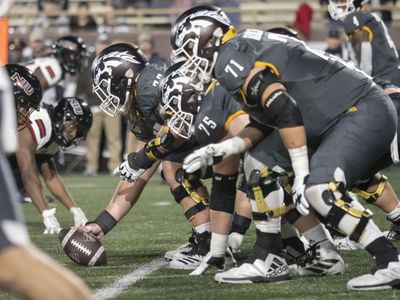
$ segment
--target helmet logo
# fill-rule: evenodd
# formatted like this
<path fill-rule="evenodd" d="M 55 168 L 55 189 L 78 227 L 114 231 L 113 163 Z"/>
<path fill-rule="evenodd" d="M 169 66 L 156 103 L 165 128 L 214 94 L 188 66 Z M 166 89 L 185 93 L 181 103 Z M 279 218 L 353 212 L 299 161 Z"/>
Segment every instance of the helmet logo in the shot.
<path fill-rule="evenodd" d="M 15 72 L 10 78 L 18 85 L 21 87 L 28 96 L 32 95 L 34 91 L 33 87 L 29 84 L 25 78 L 21 76 L 18 72 Z"/>
<path fill-rule="evenodd" d="M 72 108 L 75 115 L 82 115 L 84 114 L 81 106 L 79 102 L 74 98 L 69 98 L 68 100 Z"/>

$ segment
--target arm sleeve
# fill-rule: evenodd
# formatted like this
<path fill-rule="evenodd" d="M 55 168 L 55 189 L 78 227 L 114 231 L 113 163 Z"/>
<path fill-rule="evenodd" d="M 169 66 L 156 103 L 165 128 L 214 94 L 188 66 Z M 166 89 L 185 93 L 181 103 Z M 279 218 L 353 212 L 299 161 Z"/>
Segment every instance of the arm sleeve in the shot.
<path fill-rule="evenodd" d="M 362 42 L 361 45 L 360 65 L 360 69 L 369 75 L 373 74 L 372 73 L 372 47 L 370 43 L 368 42 Z"/>

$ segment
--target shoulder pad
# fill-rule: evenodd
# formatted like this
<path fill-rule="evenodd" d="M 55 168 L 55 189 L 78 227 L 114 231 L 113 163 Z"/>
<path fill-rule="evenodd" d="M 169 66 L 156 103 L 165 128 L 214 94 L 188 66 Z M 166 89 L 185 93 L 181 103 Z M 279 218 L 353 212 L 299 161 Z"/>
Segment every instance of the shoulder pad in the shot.
<path fill-rule="evenodd" d="M 166 70 L 166 65 L 154 64 L 148 64 L 142 71 L 138 79 L 136 88 L 137 98 L 136 100 L 140 111 L 146 118 L 156 109 L 158 105 L 160 100 L 159 89 L 159 85 L 164 73 Z"/>
<path fill-rule="evenodd" d="M 365 22 L 363 13 L 365 12 L 357 11 L 347 16 L 346 17 L 343 22 L 344 26 L 345 32 L 350 35 L 351 34 L 358 30 L 361 30 L 363 27 Z"/>
<path fill-rule="evenodd" d="M 31 133 L 33 138 L 37 145 L 37 151 L 43 147 L 50 141 L 52 134 L 52 126 L 49 114 L 45 108 L 40 108 L 40 111 L 35 111 L 30 115 L 28 127 Z"/>
<path fill-rule="evenodd" d="M 27 63 L 26 67 L 32 71 L 32 72 L 36 74 L 37 70 L 40 70 L 48 84 L 49 88 L 57 84 L 63 78 L 63 74 L 61 66 L 56 58 L 52 57 L 40 57 L 42 58 L 37 58 L 28 63 Z"/>

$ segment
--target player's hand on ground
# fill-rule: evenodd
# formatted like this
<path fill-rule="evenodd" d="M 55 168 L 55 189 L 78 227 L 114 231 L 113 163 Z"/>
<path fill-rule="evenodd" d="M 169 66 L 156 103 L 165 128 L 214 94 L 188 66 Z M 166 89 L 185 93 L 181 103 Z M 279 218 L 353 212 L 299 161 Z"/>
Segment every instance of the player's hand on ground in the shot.
<path fill-rule="evenodd" d="M 119 174 L 122 180 L 128 181 L 129 182 L 133 182 L 137 180 L 145 171 L 145 169 L 135 169 L 130 166 L 127 160 L 126 160 L 118 167 L 113 171 L 113 173 L 114 175 Z"/>
<path fill-rule="evenodd" d="M 104 235 L 104 234 L 102 230 L 98 224 L 94 223 L 89 223 L 83 226 L 82 227 L 83 231 L 85 232 L 89 232 L 93 234 L 96 238 L 101 239 Z"/>
<path fill-rule="evenodd" d="M 224 257 L 215 257 L 209 252 L 203 259 L 199 266 L 193 271 L 189 275 L 194 276 L 202 275 L 207 269 L 211 267 L 215 267 L 220 271 L 224 270 L 224 264 L 225 262 Z"/>
<path fill-rule="evenodd" d="M 45 226 L 45 230 L 44 230 L 43 234 L 58 234 L 61 229 L 60 225 L 55 215 L 56 211 L 56 208 L 51 208 L 53 209 L 49 209 L 45 210 L 42 212 L 43 222 Z"/>

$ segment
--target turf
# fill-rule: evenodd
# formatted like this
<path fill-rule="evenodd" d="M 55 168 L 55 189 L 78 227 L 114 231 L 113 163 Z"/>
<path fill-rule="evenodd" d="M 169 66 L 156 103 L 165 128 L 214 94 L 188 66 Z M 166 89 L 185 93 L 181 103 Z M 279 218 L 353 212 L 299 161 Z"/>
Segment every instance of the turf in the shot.
<path fill-rule="evenodd" d="M 142 198 L 132 210 L 103 241 L 108 257 L 108 265 L 103 267 L 83 267 L 75 264 L 67 258 L 60 247 L 57 236 L 42 236 L 43 227 L 40 216 L 32 204 L 23 204 L 23 210 L 27 226 L 32 240 L 36 245 L 63 265 L 72 270 L 82 277 L 93 291 L 109 284 L 156 258 L 162 257 L 165 251 L 173 249 L 187 240 L 190 232 L 190 227 L 179 208 L 174 202 L 168 188 L 156 175 L 142 194 Z M 284 283 L 274 284 L 236 285 L 218 284 L 213 281 L 212 272 L 200 277 L 188 277 L 189 272 L 163 268 L 131 286 L 114 299 L 242 299 L 246 297 L 250 299 L 394 299 L 400 299 L 400 291 L 366 292 L 348 292 L 344 286 L 349 279 L 369 271 L 372 265 L 372 260 L 364 250 L 341 252 L 348 266 L 345 274 L 328 277 L 299 278 Z M 117 182 L 117 178 L 104 175 L 89 177 L 75 175 L 63 177 L 75 199 L 84 210 L 89 219 L 95 218 L 105 207 L 112 195 Z M 57 216 L 63 228 L 72 225 L 72 215 L 57 202 L 51 204 L 57 207 Z M 251 227 L 238 259 L 243 259 L 250 252 L 254 236 L 254 227 Z M 391 169 L 386 172 L 395 188 L 400 191 L 400 172 L 396 169 Z M 383 230 L 388 229 L 389 225 L 383 214 L 370 207 L 375 213 L 374 219 Z M 16 299 L 11 295 L 0 291 L 0 299 Z"/>

